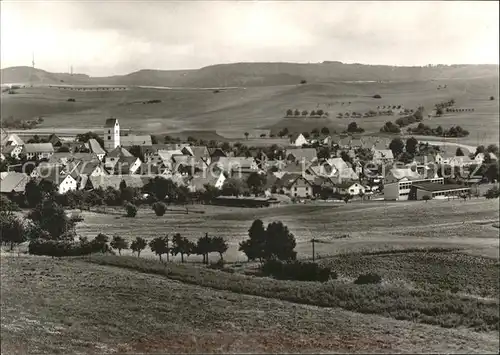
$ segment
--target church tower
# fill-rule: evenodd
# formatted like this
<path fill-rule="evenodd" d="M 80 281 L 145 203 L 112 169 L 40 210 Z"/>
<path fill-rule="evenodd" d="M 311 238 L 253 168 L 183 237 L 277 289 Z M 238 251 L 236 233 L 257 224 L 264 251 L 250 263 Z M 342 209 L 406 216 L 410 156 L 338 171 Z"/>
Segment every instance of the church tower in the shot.
<path fill-rule="evenodd" d="M 110 118 L 106 120 L 104 127 L 104 148 L 106 151 L 110 151 L 121 145 L 120 144 L 120 128 L 118 120 L 114 118 Z"/>

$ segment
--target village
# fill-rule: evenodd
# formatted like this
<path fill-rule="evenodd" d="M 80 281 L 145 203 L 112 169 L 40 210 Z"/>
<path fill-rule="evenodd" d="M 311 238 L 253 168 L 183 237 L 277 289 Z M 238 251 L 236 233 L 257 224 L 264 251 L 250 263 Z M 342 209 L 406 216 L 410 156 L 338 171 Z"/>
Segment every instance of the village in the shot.
<path fill-rule="evenodd" d="M 467 155 L 458 147 L 454 155 L 441 151 L 440 147 L 422 143 L 411 137 L 406 140 L 372 136 L 330 135 L 327 129 L 313 130 L 312 134 L 290 134 L 287 146 L 248 147 L 239 142 L 232 145 L 226 142 L 199 142 L 191 137 L 185 142 L 165 137 L 165 144 L 158 143 L 158 138 L 150 135 L 136 135 L 122 132 L 118 118 L 110 118 L 105 121 L 102 132 L 89 132 L 72 140 L 60 138 L 54 133 L 44 139 L 36 136 L 24 142 L 18 135 L 2 130 L 1 138 L 2 152 L 1 193 L 12 198 L 23 195 L 27 182 L 47 180 L 55 184 L 58 194 L 65 194 L 72 191 L 85 191 L 115 189 L 125 186 L 142 189 L 155 177 L 166 178 L 185 191 L 187 201 L 195 200 L 209 189 L 213 195 L 208 203 L 255 207 L 319 200 L 340 201 L 347 203 L 351 200 L 420 200 L 480 197 L 498 180 L 498 147 L 493 145 L 487 147 L 481 146 Z"/>

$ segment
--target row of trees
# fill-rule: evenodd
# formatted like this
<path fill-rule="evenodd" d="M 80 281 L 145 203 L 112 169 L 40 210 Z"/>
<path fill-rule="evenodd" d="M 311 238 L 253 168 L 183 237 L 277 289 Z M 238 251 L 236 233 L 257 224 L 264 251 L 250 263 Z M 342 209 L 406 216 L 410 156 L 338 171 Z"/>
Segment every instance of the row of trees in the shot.
<path fill-rule="evenodd" d="M 309 115 L 311 117 L 324 117 L 322 116 L 328 117 L 329 113 L 322 110 L 323 109 L 314 110 L 310 111 L 304 110 L 301 111 L 297 109 L 293 110 L 289 108 L 286 112 L 285 116 L 288 117 L 297 117 L 301 116 L 305 117 Z"/>
<path fill-rule="evenodd" d="M 420 135 L 433 136 L 456 137 L 465 137 L 469 135 L 469 131 L 465 130 L 460 126 L 453 126 L 448 129 L 444 129 L 440 126 L 434 129 L 420 122 L 417 127 L 413 128 L 408 128 L 408 132 L 413 134 Z"/>

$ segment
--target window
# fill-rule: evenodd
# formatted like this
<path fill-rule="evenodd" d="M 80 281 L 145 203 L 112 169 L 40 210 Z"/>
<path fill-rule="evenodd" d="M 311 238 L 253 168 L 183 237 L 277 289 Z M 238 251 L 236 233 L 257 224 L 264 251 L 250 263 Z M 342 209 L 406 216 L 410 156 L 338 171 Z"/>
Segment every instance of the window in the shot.
<path fill-rule="evenodd" d="M 296 188 L 295 186 L 294 191 L 297 191 L 297 187 Z"/>
<path fill-rule="evenodd" d="M 108 130 L 108 134 L 112 133 L 111 132 L 111 130 Z"/>
<path fill-rule="evenodd" d="M 111 140 L 111 136 L 108 136 L 108 140 Z"/>

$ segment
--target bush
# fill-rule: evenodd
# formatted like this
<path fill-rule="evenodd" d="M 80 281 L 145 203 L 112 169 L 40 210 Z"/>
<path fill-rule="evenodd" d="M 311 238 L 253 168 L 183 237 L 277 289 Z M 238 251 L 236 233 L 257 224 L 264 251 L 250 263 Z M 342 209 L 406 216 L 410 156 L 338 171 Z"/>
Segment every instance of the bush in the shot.
<path fill-rule="evenodd" d="M 492 199 L 500 197 L 500 191 L 498 187 L 496 186 L 491 188 L 485 193 L 485 197 L 488 199 Z"/>
<path fill-rule="evenodd" d="M 34 255 L 40 255 L 56 257 L 75 256 L 79 256 L 88 255 L 94 253 L 101 253 L 110 252 L 108 244 L 98 240 L 78 242 L 43 240 L 37 239 L 29 243 L 28 249 L 28 253 Z"/>
<path fill-rule="evenodd" d="M 137 213 L 137 207 L 131 203 L 127 203 L 125 206 L 126 212 L 126 216 L 129 217 L 135 217 Z"/>
<path fill-rule="evenodd" d="M 494 96 L 490 96 L 490 100 L 493 101 L 495 99 Z"/>
<path fill-rule="evenodd" d="M 161 202 L 155 202 L 152 206 L 152 208 L 157 216 L 163 216 L 165 213 L 167 209 L 167 207 L 165 203 Z"/>
<path fill-rule="evenodd" d="M 334 272 L 332 272 L 330 268 L 322 267 L 315 263 L 295 261 L 288 262 L 284 262 L 277 260 L 268 260 L 263 265 L 261 269 L 262 273 L 267 276 L 272 276 L 278 279 L 285 280 L 308 281 L 314 281 L 325 282 L 330 279 L 336 279 L 338 275 Z"/>
<path fill-rule="evenodd" d="M 381 95 L 377 94 L 376 94 L 372 97 L 376 99 L 381 99 L 382 98 Z"/>
<path fill-rule="evenodd" d="M 74 102 L 77 101 L 73 98 L 68 98 L 67 101 L 70 102 Z"/>
<path fill-rule="evenodd" d="M 358 285 L 363 284 L 376 284 L 380 283 L 382 279 L 380 275 L 373 273 L 366 273 L 368 274 L 363 274 L 359 275 L 357 279 L 353 282 Z"/>

